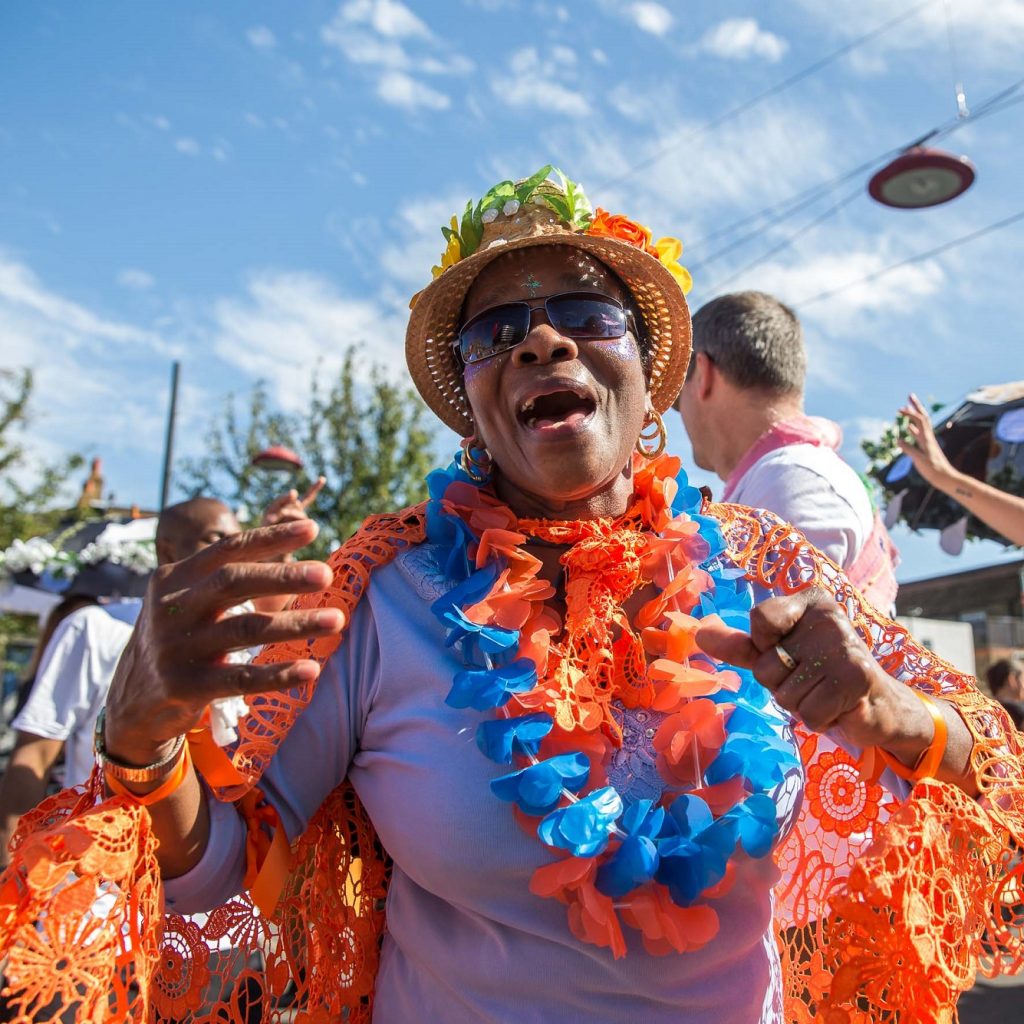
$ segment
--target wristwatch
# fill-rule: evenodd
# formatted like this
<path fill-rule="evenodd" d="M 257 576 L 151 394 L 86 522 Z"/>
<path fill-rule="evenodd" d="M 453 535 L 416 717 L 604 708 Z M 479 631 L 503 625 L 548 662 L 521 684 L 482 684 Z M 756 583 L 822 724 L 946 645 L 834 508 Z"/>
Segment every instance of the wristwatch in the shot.
<path fill-rule="evenodd" d="M 131 783 L 146 783 L 162 779 L 174 765 L 186 741 L 184 733 L 178 736 L 171 751 L 158 761 L 142 766 L 128 765 L 109 756 L 106 749 L 105 738 L 106 707 L 103 705 L 96 720 L 93 739 L 94 751 L 97 763 L 106 774 L 120 781 Z"/>

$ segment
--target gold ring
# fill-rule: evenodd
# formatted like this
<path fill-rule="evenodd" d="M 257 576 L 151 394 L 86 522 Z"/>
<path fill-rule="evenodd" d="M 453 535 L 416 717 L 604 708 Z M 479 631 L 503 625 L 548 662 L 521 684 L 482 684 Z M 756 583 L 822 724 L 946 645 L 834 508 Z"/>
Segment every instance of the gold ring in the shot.
<path fill-rule="evenodd" d="M 783 666 L 790 672 L 794 671 L 797 667 L 797 662 L 789 653 L 785 648 L 780 645 L 775 645 L 774 650 Z"/>

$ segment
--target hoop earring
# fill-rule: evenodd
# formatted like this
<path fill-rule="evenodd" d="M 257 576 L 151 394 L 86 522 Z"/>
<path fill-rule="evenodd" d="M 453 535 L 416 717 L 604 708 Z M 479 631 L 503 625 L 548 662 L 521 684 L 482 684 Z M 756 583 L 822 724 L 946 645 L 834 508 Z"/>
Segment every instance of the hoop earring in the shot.
<path fill-rule="evenodd" d="M 647 419 L 636 443 L 636 450 L 640 455 L 649 460 L 656 458 L 664 452 L 667 444 L 667 431 L 662 417 L 656 410 L 652 410 Z"/>
<path fill-rule="evenodd" d="M 489 453 L 485 447 L 473 448 L 478 439 L 474 436 L 464 440 L 459 458 L 459 465 L 462 470 L 472 480 L 477 483 L 484 483 L 489 479 L 492 465 L 492 461 Z"/>

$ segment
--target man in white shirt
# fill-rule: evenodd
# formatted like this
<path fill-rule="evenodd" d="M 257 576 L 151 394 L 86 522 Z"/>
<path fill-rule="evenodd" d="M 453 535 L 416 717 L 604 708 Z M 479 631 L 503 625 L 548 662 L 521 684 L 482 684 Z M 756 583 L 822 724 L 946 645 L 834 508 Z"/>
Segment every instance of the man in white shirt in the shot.
<path fill-rule="evenodd" d="M 843 439 L 838 423 L 803 413 L 806 358 L 801 326 L 793 311 L 771 296 L 756 291 L 721 296 L 702 307 L 693 317 L 693 355 L 678 405 L 698 467 L 713 471 L 726 483 L 721 500 L 769 510 L 799 528 L 811 543 L 841 566 L 872 603 L 885 612 L 892 608 L 896 592 L 894 569 L 898 556 L 858 474 L 836 453 Z"/>

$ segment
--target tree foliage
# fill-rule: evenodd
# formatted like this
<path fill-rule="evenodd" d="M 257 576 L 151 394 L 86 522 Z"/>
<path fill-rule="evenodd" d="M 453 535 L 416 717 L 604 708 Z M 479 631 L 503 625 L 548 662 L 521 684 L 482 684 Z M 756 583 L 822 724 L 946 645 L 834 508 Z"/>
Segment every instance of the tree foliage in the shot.
<path fill-rule="evenodd" d="M 60 500 L 65 494 L 71 475 L 83 465 L 83 456 L 76 454 L 65 456 L 61 461 L 51 464 L 43 464 L 27 454 L 23 435 L 31 420 L 30 405 L 34 378 L 29 369 L 18 370 L 0 370 L 0 549 L 8 547 L 15 538 L 25 539 L 52 531 L 67 514 L 66 502 Z"/>
<path fill-rule="evenodd" d="M 25 445 L 25 433 L 31 422 L 32 373 L 30 369 L 12 370 L 0 370 L 0 550 L 7 548 L 16 539 L 26 539 L 52 532 L 68 516 L 67 503 L 62 500 L 71 476 L 84 462 L 82 455 L 72 454 L 53 464 L 45 464 L 31 456 Z M 10 638 L 34 635 L 38 626 L 33 616 L 2 614 L 0 618 L 0 648 L 4 653 L 3 671 L 7 671 L 6 652 Z"/>
<path fill-rule="evenodd" d="M 310 512 L 322 528 L 310 554 L 321 557 L 351 535 L 368 515 L 393 510 L 422 500 L 426 495 L 424 479 L 434 463 L 434 439 L 428 427 L 427 409 L 413 391 L 390 382 L 379 365 L 370 370 L 368 385 L 359 385 L 355 372 L 356 352 L 349 348 L 337 376 L 325 383 L 312 374 L 307 413 L 291 415 L 272 409 L 265 384 L 257 384 L 240 410 L 236 396 L 228 397 L 223 412 L 206 434 L 204 455 L 179 461 L 175 475 L 176 488 L 187 496 L 216 495 L 236 506 L 244 506 L 256 520 L 273 499 L 291 486 L 302 492 L 321 474 L 327 482 Z M 251 465 L 253 457 L 270 445 L 283 445 L 295 451 L 304 463 L 304 471 L 292 478 Z"/>

